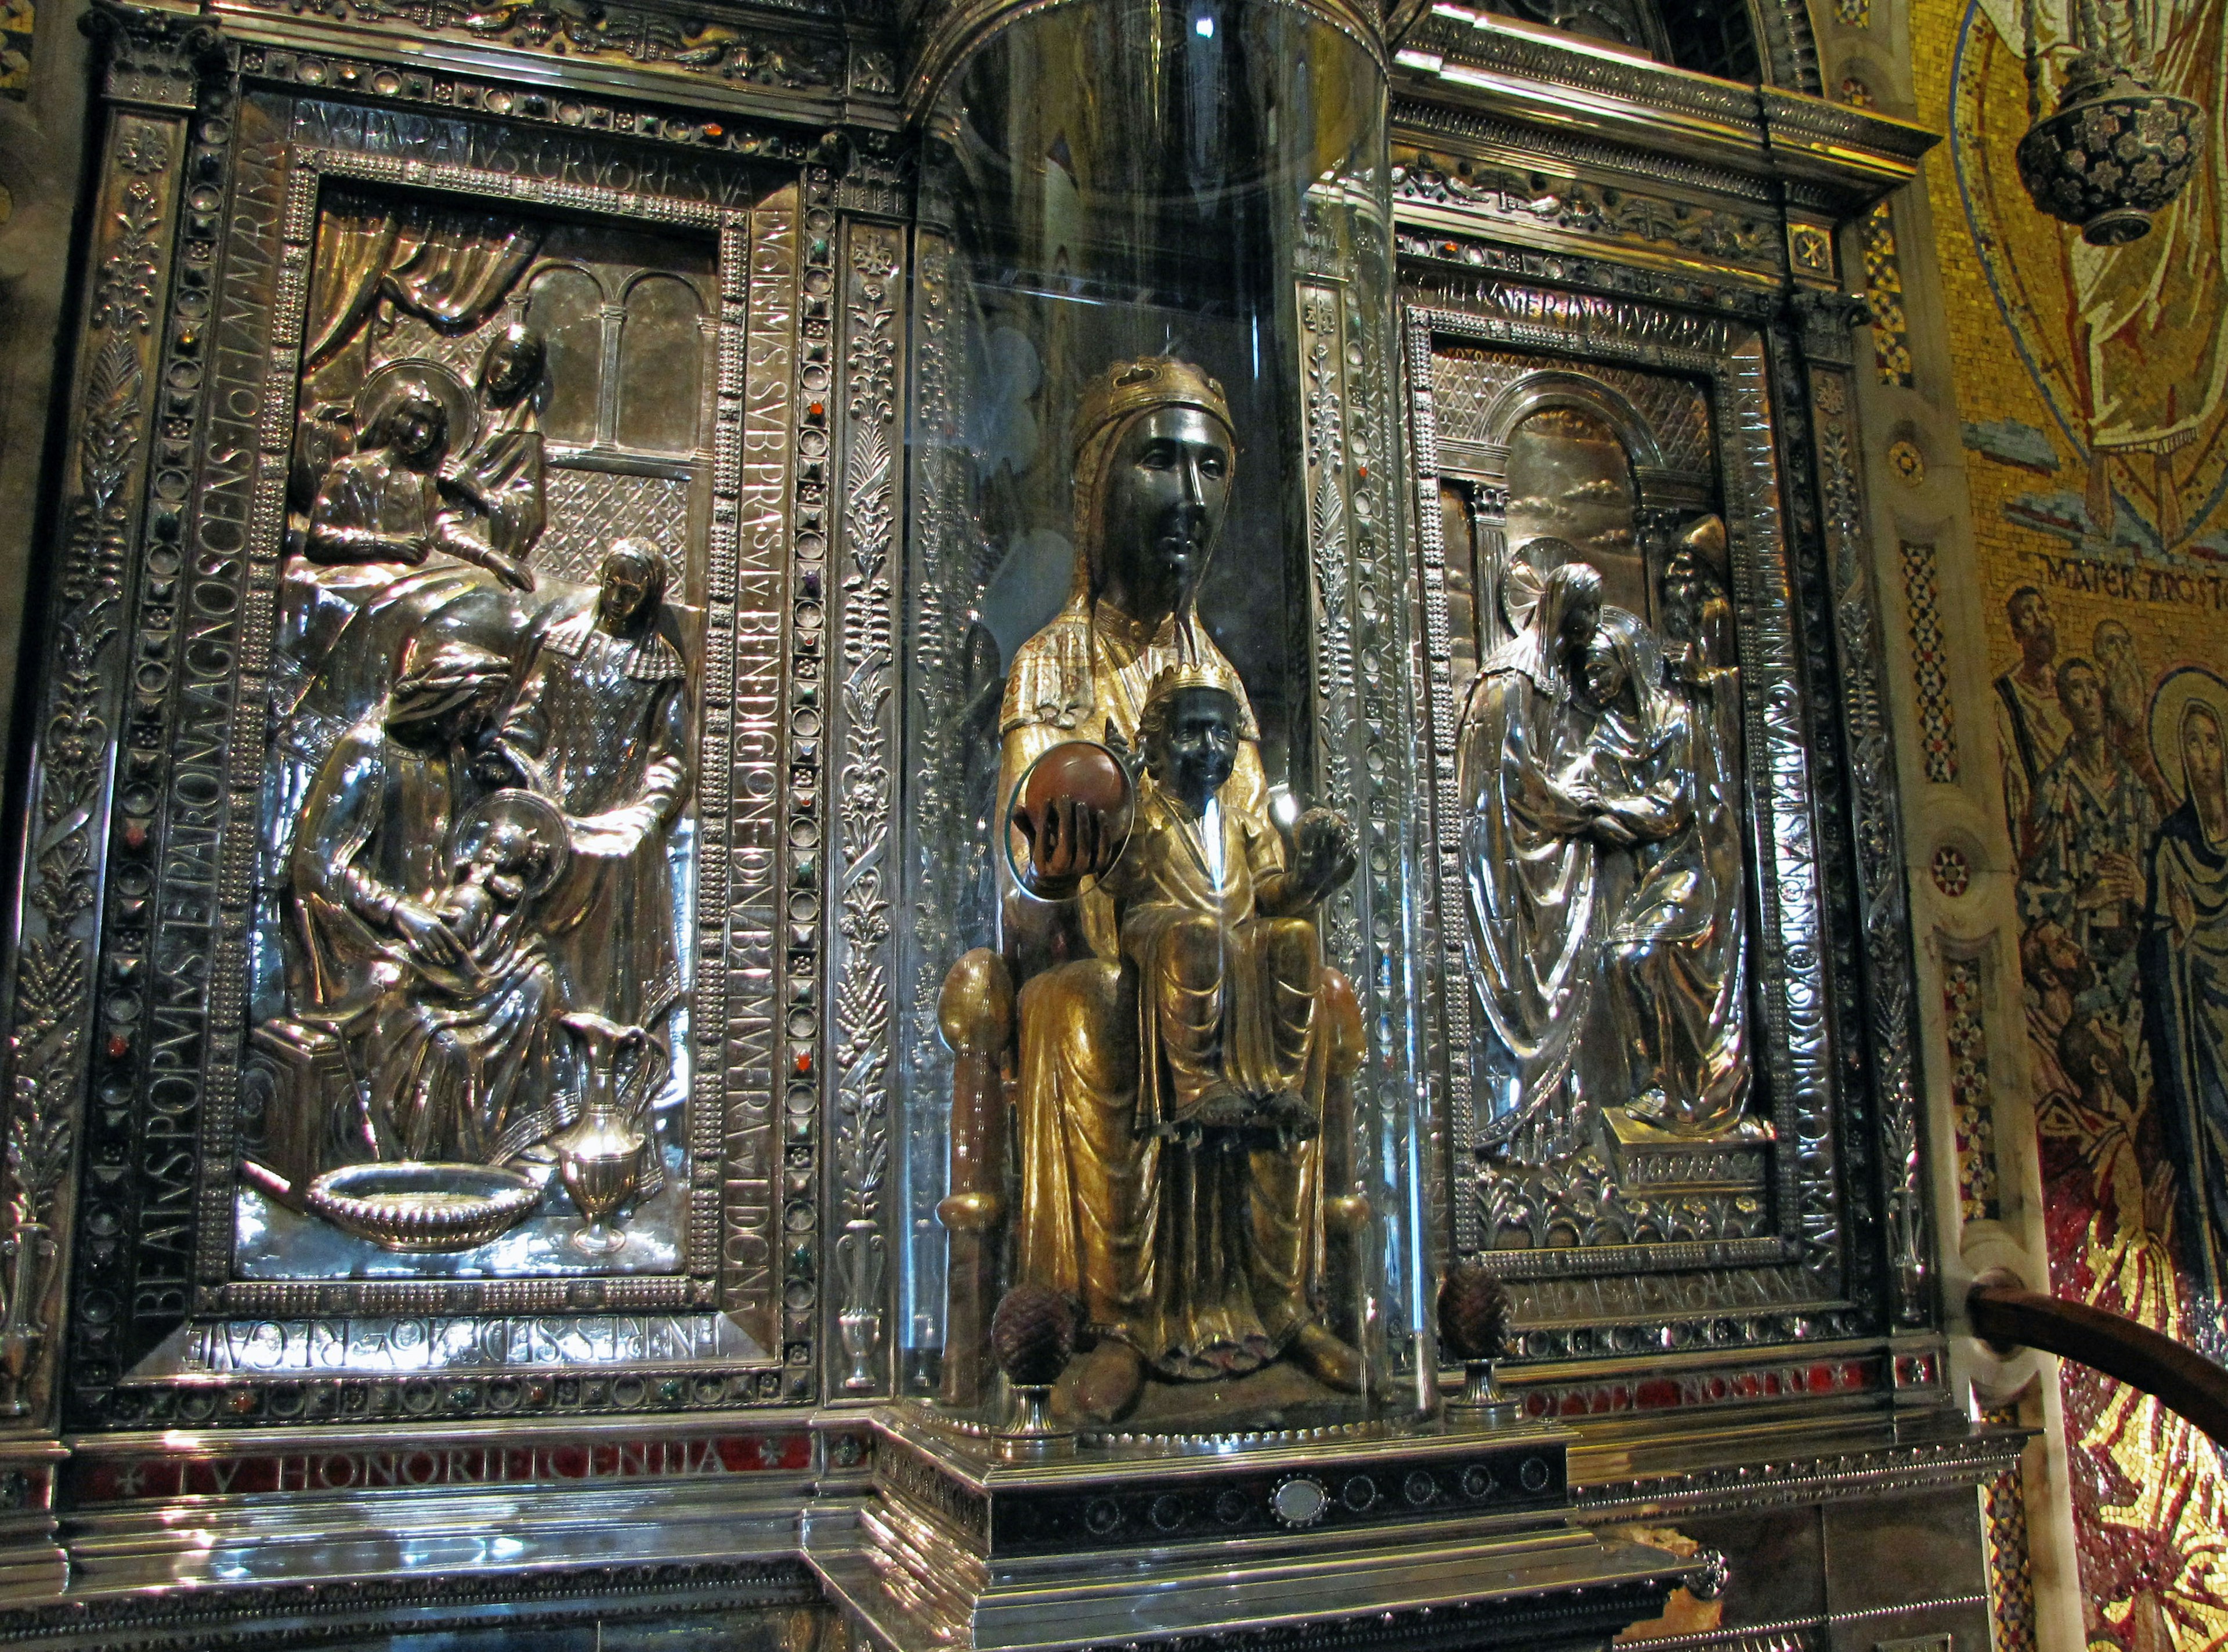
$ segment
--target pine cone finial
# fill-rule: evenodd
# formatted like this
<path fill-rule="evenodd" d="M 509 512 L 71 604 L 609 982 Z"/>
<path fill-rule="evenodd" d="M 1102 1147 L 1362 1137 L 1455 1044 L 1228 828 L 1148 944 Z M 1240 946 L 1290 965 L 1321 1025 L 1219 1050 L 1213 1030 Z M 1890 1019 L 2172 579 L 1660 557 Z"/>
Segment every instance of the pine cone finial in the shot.
<path fill-rule="evenodd" d="M 1511 1302 L 1506 1285 L 1479 1262 L 1466 1259 L 1450 1265 L 1444 1278 L 1437 1303 L 1441 1341 L 1447 1352 L 1464 1362 L 1500 1359 L 1506 1355 Z"/>
<path fill-rule="evenodd" d="M 1056 1381 L 1074 1352 L 1077 1315 L 1068 1298 L 1040 1284 L 1025 1282 L 1006 1291 L 994 1313 L 990 1328 L 991 1350 L 999 1367 L 1015 1387 L 1043 1387 Z"/>

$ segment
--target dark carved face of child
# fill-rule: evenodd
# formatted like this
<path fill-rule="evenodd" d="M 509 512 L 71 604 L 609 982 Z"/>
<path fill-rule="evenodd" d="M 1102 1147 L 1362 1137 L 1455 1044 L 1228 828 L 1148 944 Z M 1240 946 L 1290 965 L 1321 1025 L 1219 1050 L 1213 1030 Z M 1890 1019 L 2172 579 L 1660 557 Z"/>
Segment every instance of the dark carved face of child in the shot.
<path fill-rule="evenodd" d="M 1147 765 L 1160 787 L 1181 799 L 1194 813 L 1200 813 L 1232 773 L 1239 745 L 1238 708 L 1234 697 L 1221 688 L 1191 685 L 1175 690 L 1155 707 L 1141 732 Z"/>

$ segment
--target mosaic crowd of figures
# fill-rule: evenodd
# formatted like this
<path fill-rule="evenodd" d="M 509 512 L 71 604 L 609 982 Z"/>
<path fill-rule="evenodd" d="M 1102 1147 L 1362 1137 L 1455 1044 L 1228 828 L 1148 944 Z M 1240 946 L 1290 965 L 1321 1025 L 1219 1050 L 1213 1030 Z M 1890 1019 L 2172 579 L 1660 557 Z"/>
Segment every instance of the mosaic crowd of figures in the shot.
<path fill-rule="evenodd" d="M 318 234 L 292 470 L 252 983 L 256 1011 L 238 1264 L 253 1278 L 480 1250 L 526 1223 L 496 1270 L 539 1271 L 612 1255 L 638 1266 L 673 1250 L 674 1214 L 662 1210 L 637 1245 L 613 1218 L 649 1213 L 680 1164 L 682 1144 L 660 1117 L 675 1105 L 691 769 L 688 608 L 680 599 L 701 439 L 706 253 L 685 246 L 342 195 L 327 204 Z M 567 1239 L 550 1184 L 559 1182 L 585 1222 Z"/>

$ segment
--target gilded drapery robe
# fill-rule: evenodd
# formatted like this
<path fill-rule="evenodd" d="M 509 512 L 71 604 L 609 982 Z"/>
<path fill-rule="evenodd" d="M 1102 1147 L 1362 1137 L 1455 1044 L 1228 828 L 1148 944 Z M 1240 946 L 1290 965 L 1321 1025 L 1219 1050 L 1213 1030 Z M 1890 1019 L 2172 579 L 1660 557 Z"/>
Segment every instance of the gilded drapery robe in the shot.
<path fill-rule="evenodd" d="M 1320 979 L 1320 946 L 1311 921 L 1258 916 L 1256 890 L 1285 866 L 1282 839 L 1271 823 L 1210 803 L 1200 817 L 1146 777 L 1125 853 L 1099 886 L 1116 904 L 1122 952 L 1138 972 L 1138 1130 L 1173 1135 L 1199 1117 L 1201 1098 L 1219 1079 L 1243 1098 L 1271 1097 L 1298 1086 Z"/>

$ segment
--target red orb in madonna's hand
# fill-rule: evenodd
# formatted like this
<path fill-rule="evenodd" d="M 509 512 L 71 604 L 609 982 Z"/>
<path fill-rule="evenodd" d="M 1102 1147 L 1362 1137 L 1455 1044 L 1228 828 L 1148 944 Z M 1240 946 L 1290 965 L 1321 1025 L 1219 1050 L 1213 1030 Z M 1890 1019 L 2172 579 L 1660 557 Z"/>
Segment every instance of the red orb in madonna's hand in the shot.
<path fill-rule="evenodd" d="M 1070 740 L 1049 748 L 1031 765 L 1022 788 L 1021 807 L 1034 820 L 1056 802 L 1070 801 L 1104 816 L 1117 840 L 1127 833 L 1133 801 L 1133 788 L 1128 773 L 1106 746 L 1091 741 Z"/>
<path fill-rule="evenodd" d="M 1017 788 L 1008 827 L 1009 863 L 1026 890 L 1053 899 L 1068 899 L 1080 880 L 1103 874 L 1125 847 L 1133 816 L 1135 795 L 1130 777 L 1112 752 L 1093 741 L 1071 740 L 1052 746 L 1032 763 Z"/>

